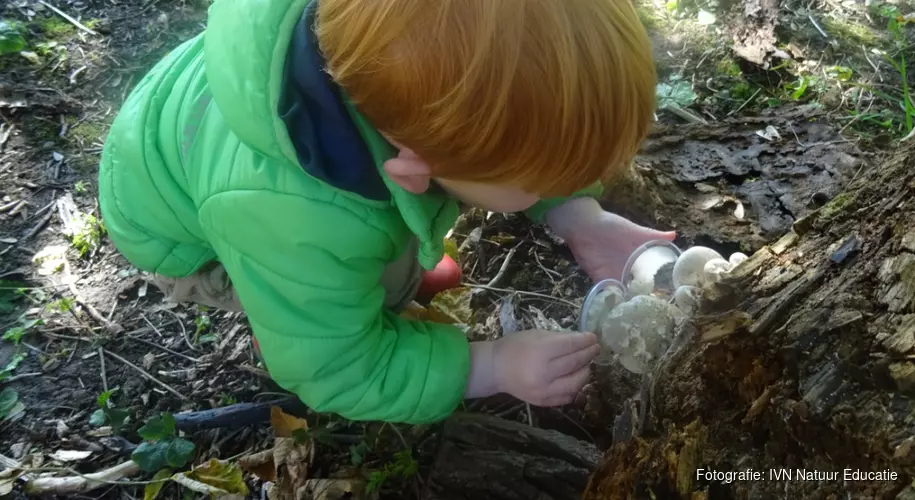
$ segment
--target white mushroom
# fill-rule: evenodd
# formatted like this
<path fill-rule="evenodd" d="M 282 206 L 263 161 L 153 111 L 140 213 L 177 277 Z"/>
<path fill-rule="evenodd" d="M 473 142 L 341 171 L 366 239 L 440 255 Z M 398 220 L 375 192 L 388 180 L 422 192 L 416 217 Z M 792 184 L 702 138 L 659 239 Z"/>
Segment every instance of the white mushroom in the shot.
<path fill-rule="evenodd" d="M 631 279 L 626 285 L 630 295 L 649 295 L 656 289 L 656 276 L 661 269 L 667 264 L 675 262 L 678 256 L 676 252 L 669 246 L 654 246 L 648 248 L 638 256 L 632 264 L 629 274 L 631 276 L 624 276 L 624 279 Z"/>
<path fill-rule="evenodd" d="M 675 319 L 680 313 L 670 303 L 652 296 L 641 295 L 619 305 L 599 322 L 599 335 L 601 346 L 614 352 L 623 366 L 628 370 L 635 373 L 645 373 L 666 351 L 670 344 L 675 329 Z"/>
<path fill-rule="evenodd" d="M 614 308 L 625 300 L 624 293 L 618 286 L 608 285 L 596 292 L 593 298 L 589 304 L 588 309 L 582 312 L 581 331 L 592 332 L 596 332 L 600 321 L 604 317 Z"/>
<path fill-rule="evenodd" d="M 703 270 L 704 272 L 703 283 L 711 283 L 719 281 L 723 275 L 727 274 L 732 269 L 732 264 L 726 260 L 717 258 L 706 262 Z"/>
<path fill-rule="evenodd" d="M 739 252 L 735 252 L 729 257 L 729 261 L 732 265 L 732 270 L 740 264 L 750 258 L 746 255 Z"/>
<path fill-rule="evenodd" d="M 706 263 L 714 259 L 719 259 L 724 260 L 722 255 L 710 248 L 699 246 L 695 246 L 690 248 L 683 252 L 677 260 L 673 270 L 673 284 L 676 289 L 684 285 L 693 286 L 702 286 L 705 275 L 705 267 Z"/>
<path fill-rule="evenodd" d="M 674 304 L 689 316 L 693 316 L 697 312 L 701 295 L 701 288 L 685 285 L 676 289 L 674 296 Z"/>

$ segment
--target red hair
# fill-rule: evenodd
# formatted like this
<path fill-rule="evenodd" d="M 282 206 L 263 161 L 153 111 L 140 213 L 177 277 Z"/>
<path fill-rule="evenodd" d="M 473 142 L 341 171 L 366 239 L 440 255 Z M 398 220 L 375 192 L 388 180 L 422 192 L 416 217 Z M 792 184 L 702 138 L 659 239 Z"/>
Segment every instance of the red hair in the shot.
<path fill-rule="evenodd" d="M 542 196 L 568 195 L 627 165 L 650 129 L 653 118 L 656 77 L 649 39 L 630 0 L 319 0 L 316 33 L 330 73 L 363 115 L 382 133 L 411 149 L 432 166 L 434 176 L 448 179 L 513 185 Z"/>

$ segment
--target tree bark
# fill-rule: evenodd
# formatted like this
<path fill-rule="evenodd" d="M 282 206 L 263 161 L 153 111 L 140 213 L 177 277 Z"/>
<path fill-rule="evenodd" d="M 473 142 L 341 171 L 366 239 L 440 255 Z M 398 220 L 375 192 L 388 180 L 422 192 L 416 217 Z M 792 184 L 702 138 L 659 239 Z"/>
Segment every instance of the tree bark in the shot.
<path fill-rule="evenodd" d="M 601 454 L 595 446 L 554 431 L 532 427 L 526 424 L 480 414 L 458 414 L 446 422 L 427 493 L 422 497 L 431 500 L 578 500 L 588 481 L 589 474 L 596 469 Z"/>
<path fill-rule="evenodd" d="M 885 161 L 863 166 L 843 192 L 823 207 L 794 219 L 790 233 L 764 246 L 720 284 L 707 292 L 699 317 L 681 326 L 674 346 L 631 403 L 631 412 L 618 417 L 614 442 L 591 477 L 584 500 L 616 498 L 915 498 L 912 482 L 915 472 L 915 353 L 915 147 L 909 145 Z M 751 470 L 761 476 L 727 481 L 696 473 L 700 470 L 728 473 Z M 854 479 L 845 471 L 884 472 L 884 478 Z M 798 477 L 803 473 L 837 473 L 832 479 Z"/>

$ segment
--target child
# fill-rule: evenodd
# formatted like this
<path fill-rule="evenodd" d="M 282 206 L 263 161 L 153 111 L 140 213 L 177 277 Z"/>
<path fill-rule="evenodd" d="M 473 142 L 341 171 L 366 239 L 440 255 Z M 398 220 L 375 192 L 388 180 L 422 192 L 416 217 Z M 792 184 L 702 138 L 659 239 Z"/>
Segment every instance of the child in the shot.
<path fill-rule="evenodd" d="M 635 225 L 600 208 L 596 201 L 603 175 L 626 164 L 651 126 L 655 80 L 649 42 L 629 0 L 217 0 L 211 7 L 206 31 L 172 51 L 136 86 L 111 127 L 100 166 L 100 208 L 113 243 L 134 266 L 152 273 L 169 298 L 246 312 L 270 376 L 317 411 L 335 412 L 347 418 L 417 423 L 438 421 L 453 412 L 463 399 L 505 392 L 538 406 L 569 403 L 589 377 L 589 362 L 600 350 L 593 333 L 522 332 L 494 341 L 472 343 L 454 326 L 407 320 L 397 314 L 416 295 L 425 270 L 434 269 L 443 257 L 443 237 L 457 219 L 459 202 L 498 212 L 525 212 L 535 221 L 548 223 L 569 245 L 580 265 L 595 279 L 618 276 L 627 254 L 645 241 L 674 236 Z"/>

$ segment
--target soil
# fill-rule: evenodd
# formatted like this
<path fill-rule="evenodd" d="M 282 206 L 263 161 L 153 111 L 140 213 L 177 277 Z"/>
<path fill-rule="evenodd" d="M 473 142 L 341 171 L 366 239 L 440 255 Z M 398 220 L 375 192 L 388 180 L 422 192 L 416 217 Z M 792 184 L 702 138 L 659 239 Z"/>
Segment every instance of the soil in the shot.
<path fill-rule="evenodd" d="M 136 431 L 153 414 L 207 410 L 241 402 L 264 402 L 288 396 L 267 380 L 250 347 L 249 327 L 243 315 L 164 303 L 161 294 L 102 237 L 82 253 L 67 234 L 57 206 L 69 195 L 82 213 L 97 215 L 96 169 L 107 128 L 130 89 L 162 55 L 203 28 L 207 1 L 159 0 L 114 3 L 107 0 L 73 0 L 51 3 L 98 34 L 88 34 L 37 1 L 14 0 L 0 4 L 0 18 L 24 22 L 34 62 L 16 54 L 0 56 L 0 332 L 40 318 L 20 340 L 0 342 L 0 368 L 23 357 L 2 383 L 16 391 L 25 411 L 17 419 L 0 422 L 0 454 L 38 466 L 54 464 L 47 456 L 55 450 L 95 450 L 88 460 L 63 464 L 85 474 L 124 461 L 141 440 Z M 642 224 L 677 231 L 680 248 L 702 243 L 728 255 L 738 250 L 750 255 L 839 194 L 872 155 L 840 133 L 844 126 L 820 108 L 791 105 L 761 112 L 755 102 L 742 112 L 710 124 L 685 125 L 665 113 L 626 177 L 608 188 L 605 206 Z M 469 334 L 474 338 L 493 338 L 505 331 L 531 328 L 576 329 L 581 301 L 593 283 L 580 271 L 567 247 L 551 233 L 519 216 L 470 211 L 458 224 L 451 237 L 460 248 L 465 280 L 475 286 L 471 303 L 477 320 Z M 594 377 L 574 404 L 559 408 L 531 408 L 511 398 L 495 397 L 469 404 L 467 410 L 555 430 L 606 449 L 613 443 L 613 419 L 629 410 L 628 398 L 639 391 L 639 379 L 616 364 L 595 366 Z M 428 434 L 441 430 L 356 423 L 306 411 L 302 413 L 313 425 L 331 427 L 340 447 L 320 446 L 310 476 L 327 477 L 353 469 L 349 446 L 364 441 L 374 445 L 357 472 L 365 475 L 389 462 L 405 440 L 417 450 L 421 478 L 428 474 L 436 456 Z M 195 463 L 269 449 L 273 434 L 266 423 L 190 431 L 184 436 L 196 445 Z M 116 389 L 110 401 L 130 414 L 126 427 L 118 432 L 89 423 L 100 393 Z M 46 274 L 32 258 L 55 245 L 65 250 L 64 268 Z M 662 77 L 675 67 L 670 48 L 689 44 L 666 37 L 657 47 Z M 142 495 L 142 486 L 111 486 L 85 494 L 94 499 Z M 386 498 L 413 497 L 410 485 L 383 489 Z M 177 498 L 183 494 L 177 486 L 168 486 L 161 497 Z M 259 497 L 262 483 L 249 475 L 249 488 Z M 715 110 L 704 100 L 697 108 Z"/>

